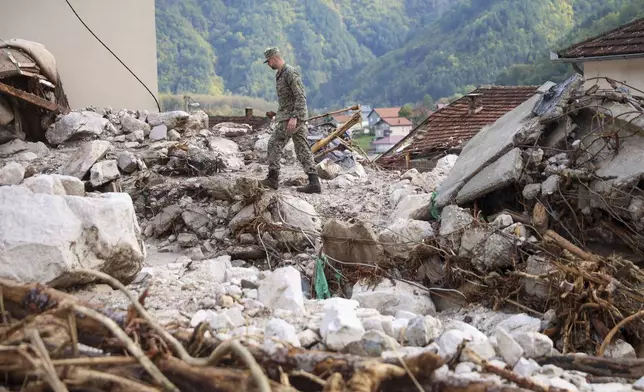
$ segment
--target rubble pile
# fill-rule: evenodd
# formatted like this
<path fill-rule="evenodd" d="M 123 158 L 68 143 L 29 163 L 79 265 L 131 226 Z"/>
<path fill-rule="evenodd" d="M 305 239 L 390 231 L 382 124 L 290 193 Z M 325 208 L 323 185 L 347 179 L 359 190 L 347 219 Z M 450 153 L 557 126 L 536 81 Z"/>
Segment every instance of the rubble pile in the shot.
<path fill-rule="evenodd" d="M 373 391 L 377 390 L 506 391 L 629 391 L 642 387 L 640 328 L 637 320 L 643 276 L 630 255 L 606 255 L 587 247 L 590 224 L 612 210 L 589 203 L 587 213 L 572 214 L 582 206 L 561 209 L 577 182 L 596 187 L 578 142 L 585 111 L 576 107 L 603 92 L 578 93 L 579 83 L 574 79 L 541 94 L 478 135 L 482 138 L 492 129 L 496 138 L 475 154 L 467 146 L 460 156 L 446 155 L 432 171 L 382 172 L 339 142 L 320 152 L 317 167 L 323 186 L 322 194 L 299 194 L 289 187 L 304 178 L 291 146 L 285 150 L 279 191 L 262 189 L 269 130 L 232 123 L 209 124 L 206 113 L 177 111 L 161 113 L 89 108 L 57 117 L 40 142 L 16 139 L 0 145 L 0 243 L 2 310 L 0 365 L 10 384 L 20 386 L 34 371 L 41 377 L 31 385 L 88 385 L 129 390 L 263 390 Z M 577 125 L 547 152 L 542 145 L 566 115 Z M 333 129 L 320 126 L 311 130 L 311 145 L 323 140 Z M 529 183 L 540 188 L 533 198 L 520 199 Z M 584 217 L 578 226 L 569 225 L 572 216 Z M 560 178 L 554 189 L 549 178 L 556 173 Z M 629 219 L 622 209 L 620 224 Z"/>

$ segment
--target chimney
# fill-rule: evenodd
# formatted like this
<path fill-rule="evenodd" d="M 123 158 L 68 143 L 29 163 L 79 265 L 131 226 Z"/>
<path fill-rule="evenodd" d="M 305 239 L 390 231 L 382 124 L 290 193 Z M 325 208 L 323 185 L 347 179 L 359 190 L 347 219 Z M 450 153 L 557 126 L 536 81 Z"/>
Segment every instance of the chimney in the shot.
<path fill-rule="evenodd" d="M 473 93 L 466 95 L 469 99 L 469 103 L 468 112 L 470 115 L 478 113 L 483 109 L 483 98 L 482 94 L 478 93 Z"/>

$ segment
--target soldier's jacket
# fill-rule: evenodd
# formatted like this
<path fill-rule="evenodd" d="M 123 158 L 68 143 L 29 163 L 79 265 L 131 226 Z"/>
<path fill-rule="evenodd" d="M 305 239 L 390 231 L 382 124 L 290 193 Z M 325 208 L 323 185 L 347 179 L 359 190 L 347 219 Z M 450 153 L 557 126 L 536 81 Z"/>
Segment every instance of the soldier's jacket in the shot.
<path fill-rule="evenodd" d="M 296 118 L 300 121 L 304 121 L 307 117 L 307 111 L 306 96 L 301 78 L 298 71 L 290 65 L 286 64 L 276 75 L 276 87 L 279 107 L 276 116 L 276 121 L 284 121 L 292 118 Z"/>

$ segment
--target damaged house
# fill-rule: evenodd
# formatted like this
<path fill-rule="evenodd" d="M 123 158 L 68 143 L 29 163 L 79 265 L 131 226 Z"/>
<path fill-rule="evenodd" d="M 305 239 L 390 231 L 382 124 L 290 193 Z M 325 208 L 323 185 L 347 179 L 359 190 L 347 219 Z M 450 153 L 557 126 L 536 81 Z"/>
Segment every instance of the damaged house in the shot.
<path fill-rule="evenodd" d="M 502 116 L 530 98 L 537 92 L 539 86 L 485 86 L 477 89 L 465 96 L 431 114 L 427 119 L 403 138 L 398 139 L 395 144 L 380 156 L 376 162 L 385 167 L 403 169 L 417 168 L 422 171 L 431 169 L 437 160 L 449 153 L 457 152 L 466 143 L 483 128 L 493 123 Z"/>
<path fill-rule="evenodd" d="M 552 60 L 556 62 L 571 63 L 577 72 L 585 76 L 585 85 L 587 89 L 596 84 L 605 89 L 612 87 L 606 78 L 611 79 L 619 83 L 627 83 L 633 88 L 644 91 L 644 17 L 624 25 L 561 50 L 556 53 L 551 53 Z"/>
<path fill-rule="evenodd" d="M 69 107 L 56 66 L 56 61 L 53 55 L 42 45 L 35 42 L 19 39 L 13 39 L 0 42 L 0 144 L 16 139 L 38 141 L 44 141 L 45 132 L 54 121 L 57 113 L 69 113 Z"/>

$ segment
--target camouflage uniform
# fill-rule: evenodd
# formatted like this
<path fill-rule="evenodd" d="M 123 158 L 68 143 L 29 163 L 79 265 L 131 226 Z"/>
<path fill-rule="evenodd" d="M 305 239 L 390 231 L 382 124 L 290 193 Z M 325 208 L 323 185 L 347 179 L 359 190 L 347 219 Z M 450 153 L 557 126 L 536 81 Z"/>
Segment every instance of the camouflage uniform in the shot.
<path fill-rule="evenodd" d="M 307 116 L 307 109 L 305 92 L 299 74 L 292 66 L 285 64 L 283 68 L 276 74 L 276 82 L 279 108 L 276 117 L 277 125 L 269 140 L 268 147 L 268 155 L 269 169 L 279 170 L 280 166 L 279 162 L 284 148 L 292 136 L 297 157 L 307 175 L 315 172 L 315 166 L 310 148 L 307 141 L 308 130 L 305 123 Z M 297 118 L 297 130 L 293 133 L 289 133 L 286 128 L 289 118 Z"/>
<path fill-rule="evenodd" d="M 309 186 L 298 188 L 299 192 L 314 193 L 320 193 L 320 187 L 316 172 L 312 153 L 307 141 L 308 130 L 305 123 L 308 113 L 304 88 L 298 70 L 285 63 L 276 75 L 276 87 L 278 99 L 278 110 L 275 118 L 277 125 L 268 142 L 269 177 L 262 183 L 276 189 L 279 182 L 280 159 L 284 148 L 291 138 L 293 139 L 296 155 L 305 172 L 309 178 Z M 296 130 L 291 134 L 287 129 L 287 124 L 290 118 L 297 118 Z M 278 48 L 269 48 L 264 53 L 267 60 L 271 57 L 279 53 Z"/>

